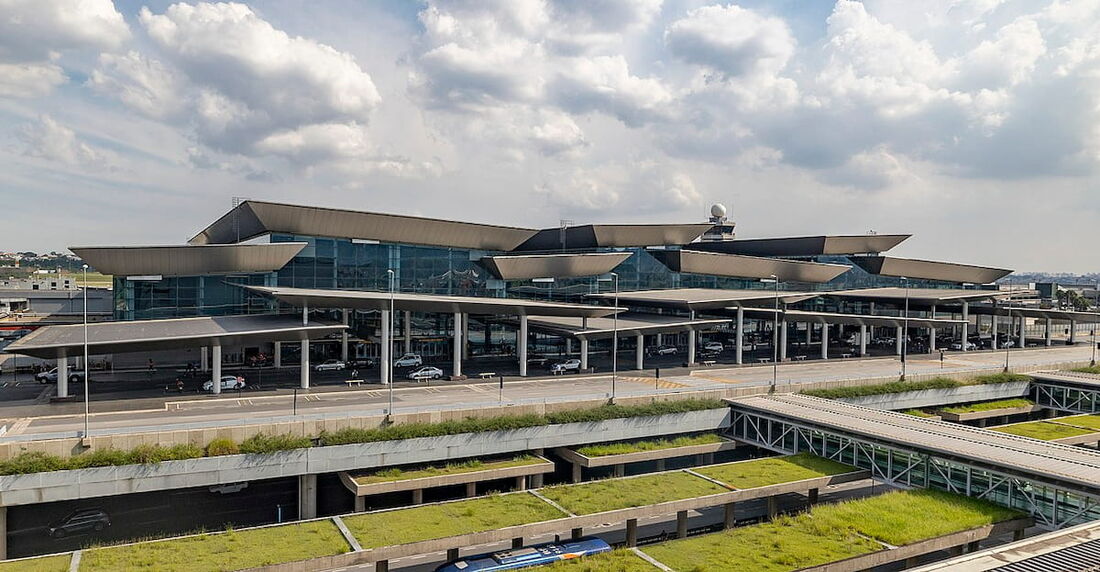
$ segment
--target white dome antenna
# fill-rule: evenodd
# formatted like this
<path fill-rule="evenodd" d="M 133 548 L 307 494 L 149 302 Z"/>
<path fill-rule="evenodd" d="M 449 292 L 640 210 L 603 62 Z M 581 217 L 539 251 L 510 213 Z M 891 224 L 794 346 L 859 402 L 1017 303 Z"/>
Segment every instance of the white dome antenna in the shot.
<path fill-rule="evenodd" d="M 727 214 L 727 208 L 723 204 L 719 203 L 715 203 L 710 209 L 711 217 L 719 219 L 725 219 Z"/>

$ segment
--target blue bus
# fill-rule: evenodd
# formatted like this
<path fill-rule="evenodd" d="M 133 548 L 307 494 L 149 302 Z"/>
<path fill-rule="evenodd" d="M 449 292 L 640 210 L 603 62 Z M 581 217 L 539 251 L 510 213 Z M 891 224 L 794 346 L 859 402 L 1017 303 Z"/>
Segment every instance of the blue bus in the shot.
<path fill-rule="evenodd" d="M 577 540 L 543 544 L 473 556 L 448 563 L 437 568 L 435 572 L 491 572 L 531 567 L 579 557 L 611 551 L 610 545 L 599 538 L 584 538 Z"/>

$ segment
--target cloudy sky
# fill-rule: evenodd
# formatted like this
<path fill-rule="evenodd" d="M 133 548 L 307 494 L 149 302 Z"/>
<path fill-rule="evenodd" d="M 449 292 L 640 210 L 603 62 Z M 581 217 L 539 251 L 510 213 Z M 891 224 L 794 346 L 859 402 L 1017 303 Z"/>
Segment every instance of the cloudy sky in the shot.
<path fill-rule="evenodd" d="M 702 220 L 713 201 L 728 204 L 742 237 L 832 233 L 915 233 L 895 254 L 1041 271 L 1100 272 L 1100 0 L 756 1 L 725 4 L 679 0 L 273 1 L 242 3 L 179 3 L 119 0 L 0 0 L 0 195 L 5 200 L 2 249 L 58 250 L 70 245 L 181 243 L 230 207 L 234 196 L 537 227 L 589 222 L 682 222 Z"/>

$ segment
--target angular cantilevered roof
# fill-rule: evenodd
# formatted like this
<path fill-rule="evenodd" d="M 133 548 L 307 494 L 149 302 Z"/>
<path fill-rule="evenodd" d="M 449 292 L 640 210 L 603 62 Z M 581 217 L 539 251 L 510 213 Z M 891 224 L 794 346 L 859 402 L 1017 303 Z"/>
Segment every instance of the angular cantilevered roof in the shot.
<path fill-rule="evenodd" d="M 820 296 L 832 296 L 876 301 L 897 302 L 904 301 L 907 296 L 912 303 L 930 303 L 957 302 L 996 299 L 1013 296 L 1012 291 L 959 289 L 913 288 L 893 287 L 860 289 L 820 292 Z"/>
<path fill-rule="evenodd" d="M 687 310 L 723 309 L 740 305 L 747 306 L 773 303 L 776 294 L 770 289 L 737 290 L 694 288 L 621 292 L 617 296 L 620 304 Z M 794 303 L 819 296 L 815 293 L 780 291 L 778 295 L 782 303 Z M 589 295 L 589 297 L 612 301 L 616 295 L 611 293 Z"/>
<path fill-rule="evenodd" d="M 660 246 L 672 246 L 691 242 L 713 227 L 713 223 L 689 223 L 685 224 L 592 224 L 566 227 L 563 232 L 561 228 L 543 229 L 514 249 L 518 251 L 549 251 L 598 248 Z"/>
<path fill-rule="evenodd" d="M 875 327 L 902 327 L 907 323 L 909 327 L 918 328 L 942 328 L 955 327 L 967 323 L 961 320 L 920 318 L 912 317 L 907 320 L 900 316 L 887 316 L 854 314 L 791 310 L 780 310 L 781 320 L 791 323 L 804 323 L 808 322 L 822 324 L 863 325 Z M 745 310 L 746 317 L 774 319 L 775 310 L 766 308 L 750 308 Z"/>
<path fill-rule="evenodd" d="M 441 313 L 462 313 L 480 315 L 572 316 L 579 317 L 601 317 L 611 315 L 623 309 L 615 307 L 551 302 L 525 299 L 434 295 L 396 292 L 329 290 L 283 287 L 240 286 L 248 290 L 271 296 L 282 302 L 298 307 L 371 310 L 388 310 L 391 306 L 391 296 L 394 310 Z"/>
<path fill-rule="evenodd" d="M 238 242 L 271 233 L 369 240 L 396 243 L 498 251 L 511 250 L 536 234 L 538 230 L 409 216 L 249 200 L 242 203 L 191 239 L 191 244 L 225 244 Z"/>
<path fill-rule="evenodd" d="M 270 272 L 281 269 L 306 246 L 304 241 L 266 244 L 188 245 L 154 246 L 74 246 L 69 249 L 101 274 L 118 276 L 139 276 L 144 275 L 177 276 Z"/>
<path fill-rule="evenodd" d="M 703 242 L 687 245 L 690 249 L 756 256 L 806 256 L 868 254 L 888 251 L 912 235 L 906 234 L 869 234 L 865 235 L 824 235 L 820 236 L 744 239 L 716 242 Z"/>
<path fill-rule="evenodd" d="M 994 282 L 1012 273 L 1012 270 L 963 264 L 892 257 L 869 256 L 867 257 L 852 257 L 851 261 L 869 273 L 878 275 L 933 280 L 958 283 L 987 284 Z"/>
<path fill-rule="evenodd" d="M 507 280 L 524 280 L 536 278 L 557 278 L 590 276 L 604 274 L 612 270 L 632 255 L 632 252 L 608 252 L 606 253 L 575 253 L 489 256 L 483 258 L 479 261 L 498 277 Z"/>
<path fill-rule="evenodd" d="M 812 283 L 826 283 L 851 269 L 848 265 L 828 264 L 759 257 L 685 250 L 654 250 L 649 252 L 673 271 L 697 274 L 758 279 L 776 276 L 779 280 Z"/>
<path fill-rule="evenodd" d="M 178 349 L 218 343 L 222 345 L 246 345 L 251 342 L 290 341 L 319 338 L 343 331 L 347 326 L 320 320 L 304 324 L 299 316 L 273 315 L 230 316 L 94 323 L 87 325 L 89 353 L 93 355 Z M 84 325 L 61 325 L 43 327 L 7 346 L 7 352 L 47 359 L 80 355 L 83 350 Z"/>
<path fill-rule="evenodd" d="M 620 337 L 639 335 L 648 335 L 706 329 L 730 323 L 730 319 L 691 319 L 675 316 L 665 316 L 654 314 L 629 313 L 620 315 L 617 319 L 607 318 L 588 318 L 586 328 L 582 319 L 569 317 L 539 317 L 529 320 L 529 326 L 535 330 L 553 334 L 570 336 L 581 339 L 604 339 L 613 337 L 617 331 Z"/>

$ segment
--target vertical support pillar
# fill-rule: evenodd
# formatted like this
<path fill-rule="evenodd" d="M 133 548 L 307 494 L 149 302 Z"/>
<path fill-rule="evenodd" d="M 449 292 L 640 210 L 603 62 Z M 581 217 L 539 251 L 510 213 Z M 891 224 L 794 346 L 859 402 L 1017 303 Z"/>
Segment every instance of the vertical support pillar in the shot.
<path fill-rule="evenodd" d="M 571 540 L 580 540 L 583 536 L 583 528 L 572 528 L 571 531 Z"/>
<path fill-rule="evenodd" d="M 515 490 L 520 491 L 527 490 L 527 486 L 528 480 L 527 476 L 521 475 L 516 477 L 515 484 Z"/>
<path fill-rule="evenodd" d="M 412 504 L 416 505 L 423 504 L 424 500 L 423 499 L 423 489 L 416 489 L 412 491 Z"/>
<path fill-rule="evenodd" d="M 449 548 L 447 551 L 447 561 L 454 561 L 459 559 L 460 555 L 460 550 L 457 548 Z"/>
<path fill-rule="evenodd" d="M 347 362 L 348 358 L 348 349 L 349 341 L 348 330 L 345 328 L 341 333 L 341 361 Z M 342 322 L 344 326 L 349 326 L 349 310 L 343 308 L 342 313 Z"/>
<path fill-rule="evenodd" d="M 389 310 L 382 310 L 380 314 L 382 335 L 381 336 L 380 369 L 380 378 L 383 385 L 391 383 L 393 364 L 393 359 L 391 355 L 391 350 L 392 344 L 390 326 L 390 314 Z"/>
<path fill-rule="evenodd" d="M 404 311 L 403 322 L 404 348 L 404 353 L 412 353 L 411 340 L 412 342 L 411 329 L 411 311 Z"/>
<path fill-rule="evenodd" d="M 735 502 L 731 502 L 724 505 L 723 527 L 727 529 L 732 528 L 736 525 L 735 512 Z"/>
<path fill-rule="evenodd" d="M 519 374 L 522 378 L 527 376 L 527 353 L 528 331 L 528 316 L 522 315 L 520 319 L 519 329 L 516 342 L 519 366 Z"/>
<path fill-rule="evenodd" d="M 462 377 L 463 339 L 464 330 L 463 325 L 465 316 L 460 312 L 455 312 L 453 316 L 454 334 L 453 338 L 452 359 L 452 377 L 458 378 Z"/>
<path fill-rule="evenodd" d="M 866 325 L 860 325 L 860 332 L 859 353 L 861 357 L 865 357 L 867 354 L 867 345 L 868 329 Z"/>
<path fill-rule="evenodd" d="M 300 389 L 309 389 L 310 362 L 309 355 L 309 339 L 305 339 L 301 341 L 301 356 L 302 354 L 300 373 Z"/>
<path fill-rule="evenodd" d="M 572 483 L 577 483 L 581 482 L 582 478 L 582 466 L 578 463 L 572 463 L 571 480 Z"/>
<path fill-rule="evenodd" d="M 1026 318 L 1021 314 L 1019 324 L 1019 345 L 1018 347 L 1022 348 L 1026 347 Z"/>
<path fill-rule="evenodd" d="M 625 464 L 620 463 L 613 466 L 613 476 L 617 478 L 625 477 Z"/>
<path fill-rule="evenodd" d="M 470 338 L 469 331 L 469 314 L 464 314 L 462 318 L 463 331 L 462 340 L 462 360 L 469 360 L 469 342 Z"/>
<path fill-rule="evenodd" d="M 666 470 L 666 464 L 665 459 L 656 459 L 655 462 L 655 469 L 658 473 Z"/>
<path fill-rule="evenodd" d="M 69 372 L 67 356 L 63 353 L 57 359 L 57 397 L 69 397 L 68 384 Z"/>
<path fill-rule="evenodd" d="M 696 330 L 693 328 L 688 331 L 688 356 L 687 362 L 689 366 L 695 365 L 696 361 L 696 346 L 697 334 Z M 693 322 L 695 315 L 694 311 L 690 311 L 690 318 Z"/>
<path fill-rule="evenodd" d="M 677 511 L 677 523 L 676 538 L 687 538 L 687 520 L 688 514 L 686 510 Z"/>
<path fill-rule="evenodd" d="M 388 560 L 380 560 L 375 562 L 374 567 L 374 572 L 389 572 L 389 567 Z"/>
<path fill-rule="evenodd" d="M 200 368 L 203 373 L 210 371 L 209 363 L 209 359 L 208 348 L 204 346 L 205 347 L 200 348 Z"/>
<path fill-rule="evenodd" d="M 742 307 L 738 305 L 737 309 L 736 320 L 736 346 L 735 355 L 737 364 L 743 364 L 743 350 L 744 328 L 744 311 Z"/>
<path fill-rule="evenodd" d="M 356 496 L 354 502 L 354 512 L 366 512 L 366 496 Z"/>
<path fill-rule="evenodd" d="M 808 492 L 808 502 L 810 506 L 817 504 L 819 496 L 819 488 L 811 488 Z"/>
<path fill-rule="evenodd" d="M 580 341 L 580 357 L 581 367 L 582 371 L 587 370 L 589 366 L 588 364 L 589 360 L 589 340 L 586 338 L 582 338 Z"/>
<path fill-rule="evenodd" d="M 644 335 L 639 333 L 636 337 L 636 369 L 640 370 L 644 369 Z"/>
<path fill-rule="evenodd" d="M 466 497 L 473 497 L 477 496 L 476 482 L 471 482 L 466 484 Z"/>
<path fill-rule="evenodd" d="M 896 355 L 900 356 L 902 355 L 904 335 L 905 337 L 906 333 L 902 326 L 897 326 L 896 331 L 896 346 L 895 351 Z"/>
<path fill-rule="evenodd" d="M 777 496 L 768 496 L 767 499 L 767 516 L 769 521 L 774 520 L 778 513 Z"/>
<path fill-rule="evenodd" d="M 0 560 L 8 558 L 7 543 L 7 507 L 0 506 Z"/>
<path fill-rule="evenodd" d="M 565 354 L 568 358 L 568 356 L 572 355 L 573 351 L 572 343 L 574 338 L 570 337 L 565 337 Z"/>
<path fill-rule="evenodd" d="M 299 520 L 317 518 L 317 474 L 304 474 L 299 476 Z"/>
<path fill-rule="evenodd" d="M 821 326 L 821 358 L 824 360 L 828 359 L 829 333 L 829 324 L 822 323 Z"/>
<path fill-rule="evenodd" d="M 995 313 L 991 315 L 991 349 L 995 350 L 998 349 L 998 333 L 999 328 L 998 326 L 999 318 Z M 996 312 L 996 308 L 994 305 L 994 312 Z"/>
<path fill-rule="evenodd" d="M 221 394 L 222 360 L 222 349 L 220 345 L 213 345 L 211 348 L 212 360 L 212 374 L 211 378 L 212 382 L 212 392 L 215 394 Z"/>
<path fill-rule="evenodd" d="M 1052 318 L 1046 318 L 1044 332 L 1045 330 L 1045 345 L 1049 347 L 1052 345 Z"/>
<path fill-rule="evenodd" d="M 524 544 L 524 537 L 514 537 L 511 542 L 511 549 L 517 549 L 522 548 Z"/>
<path fill-rule="evenodd" d="M 786 361 L 787 357 L 788 335 L 788 322 L 784 319 L 780 324 L 779 347 L 778 358 L 780 362 Z"/>
<path fill-rule="evenodd" d="M 633 519 L 628 519 L 626 522 L 626 547 L 637 547 L 637 518 Z"/>
<path fill-rule="evenodd" d="M 274 344 L 274 368 L 282 368 L 282 342 L 276 341 Z"/>
<path fill-rule="evenodd" d="M 967 347 L 969 338 L 969 302 L 963 300 L 962 307 L 962 319 L 963 323 L 962 326 L 961 347 L 964 352 L 968 351 Z"/>
<path fill-rule="evenodd" d="M 1069 343 L 1073 345 L 1076 341 L 1076 321 L 1071 320 L 1069 330 Z"/>
<path fill-rule="evenodd" d="M 936 339 L 937 331 L 935 327 L 929 327 L 929 350 L 934 353 L 936 350 Z M 931 319 L 935 319 L 936 315 L 936 306 L 932 304 L 931 309 Z"/>
<path fill-rule="evenodd" d="M 813 326 L 811 322 L 806 322 L 806 341 L 805 339 L 806 346 L 806 353 L 809 354 L 809 348 L 812 340 L 812 336 Z"/>

